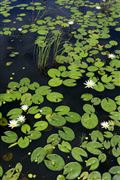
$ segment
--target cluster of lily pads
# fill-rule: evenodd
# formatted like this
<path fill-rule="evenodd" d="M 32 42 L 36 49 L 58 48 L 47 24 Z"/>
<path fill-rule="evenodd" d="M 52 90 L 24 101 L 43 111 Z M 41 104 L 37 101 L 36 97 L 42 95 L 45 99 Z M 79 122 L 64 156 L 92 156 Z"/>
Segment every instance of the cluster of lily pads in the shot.
<path fill-rule="evenodd" d="M 3 133 L 5 134 L 1 136 L 1 140 L 9 145 L 9 149 L 15 146 L 19 146 L 19 148 L 26 148 L 34 141 L 41 138 L 44 131 L 46 131 L 50 126 L 56 129 L 56 133 L 54 133 L 48 136 L 47 141 L 44 147 L 39 147 L 35 148 L 31 154 L 31 162 L 39 163 L 44 162 L 45 166 L 49 169 L 55 171 L 59 171 L 63 170 L 63 174 L 58 175 L 57 179 L 83 179 L 106 178 L 111 179 L 112 175 L 118 178 L 119 176 L 118 172 L 120 161 L 119 141 L 120 137 L 115 133 L 114 135 L 114 129 L 119 128 L 120 124 L 120 114 L 119 110 L 120 100 L 120 96 L 117 96 L 113 99 L 108 97 L 101 99 L 99 97 L 95 97 L 90 93 L 86 93 L 82 94 L 81 98 L 84 102 L 83 109 L 83 114 L 80 114 L 71 110 L 69 106 L 65 105 L 64 104 L 64 99 L 63 95 L 59 92 L 52 91 L 51 87 L 47 85 L 43 86 L 36 82 L 30 84 L 30 79 L 26 78 L 22 78 L 19 83 L 17 82 L 9 82 L 7 92 L 0 95 L 0 99 L 1 105 L 5 106 L 6 103 L 19 102 L 19 107 L 15 108 L 9 110 L 6 115 L 1 115 L 1 125 L 8 126 L 8 122 L 5 121 L 4 116 L 6 116 L 10 119 L 9 126 L 14 130 L 8 130 Z M 73 146 L 73 143 L 76 137 L 76 135 L 73 128 L 69 127 L 69 124 L 75 124 L 81 128 L 78 129 L 85 128 L 89 130 L 89 132 L 77 146 Z M 109 172 L 105 172 L 102 174 L 97 170 L 101 164 L 106 163 L 109 159 L 108 155 L 111 155 L 117 161 L 117 165 L 109 168 Z M 59 153 L 57 154 L 54 152 L 57 148 L 59 152 L 62 152 L 70 156 L 73 160 L 66 164 L 64 159 Z M 97 110 L 101 107 L 107 114 L 107 119 L 109 120 L 104 121 L 100 119 Z M 18 125 L 17 124 L 12 126 L 12 121 L 18 121 L 22 117 L 26 117 L 26 121 L 25 121 Z M 43 106 L 43 102 L 46 102 L 46 100 L 55 104 L 54 108 L 47 106 Z M 16 133 L 13 128 L 20 128 L 22 136 Z M 56 104 L 61 102 L 62 104 L 58 106 Z M 86 172 L 83 168 L 88 169 Z"/>
<path fill-rule="evenodd" d="M 120 4 L 119 0 L 113 1 L 108 1 L 94 2 L 79 0 L 55 0 L 59 11 L 65 10 L 70 13 L 70 18 L 56 14 L 54 18 L 46 15 L 46 11 L 49 12 L 44 3 L 36 2 L 32 2 L 29 4 L 22 4 L 14 5 L 15 0 L 10 1 L 6 0 L 0 3 L 2 6 L 0 13 L 4 18 L 3 22 L 6 26 L 13 22 L 13 28 L 6 27 L 1 28 L 0 35 L 14 35 L 14 31 L 18 30 L 21 35 L 29 32 L 36 33 L 39 35 L 34 44 L 44 44 L 48 33 L 52 32 L 58 29 L 64 33 L 65 39 L 60 51 L 56 55 L 56 61 L 59 65 L 48 70 L 48 84 L 42 85 L 37 82 L 31 82 L 29 78 L 22 78 L 19 82 L 11 81 L 8 85 L 6 92 L 0 94 L 0 107 L 5 108 L 5 112 L 0 111 L 0 124 L 3 128 L 4 132 L 1 137 L 2 142 L 8 144 L 8 148 L 18 148 L 23 149 L 27 148 L 34 142 L 40 141 L 51 128 L 51 133 L 47 138 L 43 146 L 34 147 L 29 154 L 31 163 L 34 167 L 34 163 L 38 164 L 43 163 L 50 170 L 58 173 L 55 179 L 60 180 L 70 179 L 91 180 L 120 180 L 120 137 L 119 133 L 120 121 L 120 96 L 118 93 L 114 95 L 114 90 L 118 89 L 120 85 L 120 58 L 119 41 L 111 37 L 111 29 L 119 33 L 120 29 L 119 24 L 120 10 Z M 65 95 L 57 87 L 68 87 L 71 92 L 75 86 L 80 90 L 86 89 L 84 93 L 81 93 L 81 97 L 78 97 L 81 103 L 80 112 L 74 112 L 70 106 L 65 101 Z M 0 165 L 0 177 L 4 180 L 16 180 L 20 178 L 23 169 L 22 165 L 19 161 L 14 167 L 5 172 L 4 168 Z M 9 12 L 18 7 L 21 11 L 25 10 L 36 13 L 31 24 L 23 24 L 17 29 L 15 25 L 17 21 L 21 22 L 28 15 L 22 12 L 16 16 L 15 21 L 10 20 L 12 16 Z M 10 57 L 15 57 L 20 52 L 11 52 Z M 83 136 L 78 137 L 78 133 L 74 128 L 77 127 L 77 131 L 82 132 Z M 84 12 L 83 8 L 88 8 Z M 76 139 L 78 139 L 78 143 L 76 145 Z M 107 168 L 102 170 L 102 166 Z"/>

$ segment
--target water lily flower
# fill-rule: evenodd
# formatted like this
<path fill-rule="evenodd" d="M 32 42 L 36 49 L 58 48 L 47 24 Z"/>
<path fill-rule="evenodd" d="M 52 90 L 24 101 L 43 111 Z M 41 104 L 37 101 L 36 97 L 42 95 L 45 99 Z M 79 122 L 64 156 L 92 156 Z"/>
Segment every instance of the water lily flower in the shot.
<path fill-rule="evenodd" d="M 113 54 L 108 54 L 108 58 L 113 59 L 115 58 L 115 55 Z"/>
<path fill-rule="evenodd" d="M 22 31 L 22 28 L 18 28 L 18 31 Z"/>
<path fill-rule="evenodd" d="M 69 21 L 68 23 L 69 25 L 73 25 L 74 23 L 74 21 Z"/>
<path fill-rule="evenodd" d="M 95 86 L 95 82 L 93 80 L 89 80 L 84 83 L 86 85 L 85 88 L 93 88 Z"/>
<path fill-rule="evenodd" d="M 106 121 L 105 121 L 101 123 L 102 128 L 107 129 L 109 128 L 109 123 Z"/>
<path fill-rule="evenodd" d="M 24 112 L 25 111 L 28 109 L 28 105 L 22 105 L 21 108 Z"/>
<path fill-rule="evenodd" d="M 100 6 L 96 6 L 96 9 L 101 9 L 101 7 Z"/>
<path fill-rule="evenodd" d="M 19 126 L 18 122 L 16 121 L 18 120 L 10 120 L 8 126 L 9 127 L 12 129 Z"/>
<path fill-rule="evenodd" d="M 26 119 L 25 116 L 22 115 L 18 117 L 17 120 L 18 123 L 24 123 Z"/>

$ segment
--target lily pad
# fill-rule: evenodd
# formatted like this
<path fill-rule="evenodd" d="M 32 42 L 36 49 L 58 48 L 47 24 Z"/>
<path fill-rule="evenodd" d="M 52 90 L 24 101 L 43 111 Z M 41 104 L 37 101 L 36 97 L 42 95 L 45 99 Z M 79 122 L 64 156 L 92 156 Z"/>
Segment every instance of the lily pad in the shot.
<path fill-rule="evenodd" d="M 48 101 L 58 103 L 56 102 L 61 102 L 63 98 L 63 95 L 61 93 L 55 92 L 53 92 L 47 95 L 47 97 Z"/>
<path fill-rule="evenodd" d="M 116 105 L 115 101 L 109 98 L 105 98 L 101 101 L 101 105 L 102 109 L 106 111 L 106 112 L 110 112 L 115 111 L 117 106 Z"/>
<path fill-rule="evenodd" d="M 66 164 L 64 168 L 63 174 L 66 175 L 66 179 L 73 180 L 71 179 L 75 179 L 80 175 L 82 167 L 81 166 L 78 162 L 71 162 L 67 164 Z"/>
<path fill-rule="evenodd" d="M 54 154 L 49 154 L 45 157 L 48 158 L 44 160 L 44 162 L 47 168 L 53 171 L 60 171 L 64 168 L 65 164 L 64 160 L 60 155 Z"/>
<path fill-rule="evenodd" d="M 93 113 L 90 114 L 86 113 L 82 116 L 81 122 L 84 127 L 88 129 L 94 129 L 98 124 L 98 120 L 97 116 Z"/>
<path fill-rule="evenodd" d="M 46 155 L 46 151 L 43 149 L 45 148 L 39 147 L 35 149 L 34 150 L 31 155 L 31 162 L 36 162 L 37 164 L 41 163 L 44 159 Z"/>

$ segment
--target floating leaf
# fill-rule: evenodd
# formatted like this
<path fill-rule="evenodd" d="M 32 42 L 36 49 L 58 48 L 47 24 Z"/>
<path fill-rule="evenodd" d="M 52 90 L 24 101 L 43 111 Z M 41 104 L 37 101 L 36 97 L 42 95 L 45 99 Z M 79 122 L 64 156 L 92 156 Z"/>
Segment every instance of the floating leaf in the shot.
<path fill-rule="evenodd" d="M 0 126 L 7 126 L 8 124 L 8 122 L 6 118 L 2 117 L 1 119 L 0 117 Z"/>
<path fill-rule="evenodd" d="M 29 138 L 25 137 L 24 138 L 20 137 L 18 141 L 18 145 L 20 148 L 24 148 L 28 147 L 30 142 Z"/>
<path fill-rule="evenodd" d="M 44 159 L 46 155 L 46 151 L 43 149 L 45 148 L 39 147 L 35 149 L 34 150 L 31 155 L 31 162 L 36 162 L 37 164 L 41 163 Z"/>
<path fill-rule="evenodd" d="M 43 130 L 47 129 L 48 125 L 49 124 L 45 121 L 39 121 L 34 124 L 35 130 L 39 131 L 43 131 Z"/>
<path fill-rule="evenodd" d="M 1 165 L 0 167 L 0 177 L 2 177 L 3 173 L 3 169 Z"/>
<path fill-rule="evenodd" d="M 104 86 L 101 82 L 98 82 L 94 87 L 95 90 L 99 92 L 100 92 L 104 91 L 105 87 Z"/>
<path fill-rule="evenodd" d="M 39 104 L 43 103 L 44 99 L 42 95 L 38 94 L 34 94 L 32 97 L 32 100 L 34 104 Z"/>
<path fill-rule="evenodd" d="M 86 148 L 88 152 L 92 153 L 90 154 L 99 155 L 101 152 L 102 151 L 98 148 L 102 148 L 103 146 L 101 143 L 93 141 L 90 141 L 92 142 L 88 142 L 86 145 Z"/>
<path fill-rule="evenodd" d="M 91 114 L 85 113 L 82 117 L 81 122 L 84 127 L 88 129 L 92 129 L 96 127 L 98 123 L 98 119 L 96 115 L 92 113 Z"/>
<path fill-rule="evenodd" d="M 59 144 L 59 143 L 61 139 L 58 134 L 54 134 L 50 135 L 47 139 L 47 143 L 50 143 L 55 146 L 58 144 Z"/>
<path fill-rule="evenodd" d="M 83 94 L 81 97 L 84 101 L 88 101 L 92 99 L 93 95 L 91 94 L 85 93 L 87 94 Z"/>
<path fill-rule="evenodd" d="M 65 165 L 64 159 L 60 156 L 56 154 L 49 154 L 45 157 L 48 158 L 44 160 L 44 162 L 47 168 L 53 171 L 59 171 L 63 169 Z"/>
<path fill-rule="evenodd" d="M 15 108 L 11 110 L 7 113 L 7 116 L 11 117 L 9 118 L 11 119 L 15 119 L 22 114 L 22 109 L 18 108 Z"/>
<path fill-rule="evenodd" d="M 112 174 L 119 174 L 120 176 L 120 166 L 112 166 L 114 167 L 110 168 L 109 172 Z"/>
<path fill-rule="evenodd" d="M 74 112 L 68 112 L 66 117 L 65 118 L 68 122 L 72 123 L 76 123 L 80 121 L 81 119 L 81 117 L 78 113 Z"/>
<path fill-rule="evenodd" d="M 15 132 L 11 131 L 7 131 L 3 133 L 5 134 L 5 136 L 1 136 L 2 141 L 6 143 L 11 143 L 9 144 L 16 142 L 18 138 L 17 134 Z"/>
<path fill-rule="evenodd" d="M 59 150 L 63 152 L 68 153 L 71 151 L 71 146 L 69 142 L 63 141 L 62 140 L 61 144 L 58 144 L 58 146 Z"/>
<path fill-rule="evenodd" d="M 91 105 L 90 104 L 86 104 L 83 106 L 83 110 L 87 113 L 89 114 L 90 113 L 94 113 L 95 112 L 95 108 Z"/>
<path fill-rule="evenodd" d="M 40 86 L 40 87 L 36 89 L 35 93 L 38 94 L 42 95 L 43 96 L 49 94 L 51 92 L 51 88 L 48 86 Z"/>
<path fill-rule="evenodd" d="M 94 171 L 90 173 L 87 180 L 101 180 L 101 176 L 100 172 L 96 171 Z"/>
<path fill-rule="evenodd" d="M 41 136 L 41 132 L 40 132 L 36 130 L 33 130 L 29 132 L 29 134 L 28 138 L 32 139 L 30 140 L 35 140 L 40 138 Z"/>
<path fill-rule="evenodd" d="M 70 107 L 68 106 L 60 105 L 62 106 L 58 106 L 55 110 L 59 115 L 65 115 L 69 113 L 70 109 Z"/>
<path fill-rule="evenodd" d="M 99 164 L 99 160 L 97 158 L 93 157 L 91 158 L 90 158 L 86 161 L 86 165 L 87 167 L 90 166 L 90 170 L 94 170 L 98 168 Z"/>
<path fill-rule="evenodd" d="M 54 78 L 50 80 L 49 79 L 48 84 L 52 87 L 56 87 L 61 85 L 62 84 L 62 80 L 59 78 Z"/>
<path fill-rule="evenodd" d="M 115 111 L 117 106 L 116 105 L 115 101 L 109 98 L 104 98 L 101 102 L 101 106 L 103 109 L 104 110 L 107 112 L 110 112 Z"/>
<path fill-rule="evenodd" d="M 74 131 L 70 128 L 66 127 L 63 127 L 63 131 L 61 130 L 58 131 L 59 136 L 63 139 L 67 141 L 72 141 L 75 137 Z"/>
<path fill-rule="evenodd" d="M 63 175 L 58 175 L 56 180 L 65 180 L 65 176 Z"/>
<path fill-rule="evenodd" d="M 63 174 L 66 175 L 66 179 L 72 179 L 70 180 L 75 179 L 80 175 L 82 167 L 81 166 L 78 162 L 71 162 L 67 164 L 64 166 L 64 169 Z"/>
<path fill-rule="evenodd" d="M 47 115 L 46 118 L 48 120 L 49 124 L 51 124 L 53 126 L 58 127 L 62 126 L 66 124 L 66 119 L 62 116 L 58 114 L 54 113 L 51 115 Z"/>
<path fill-rule="evenodd" d="M 53 92 L 47 95 L 47 97 L 48 101 L 53 102 L 57 102 L 55 103 L 60 102 L 61 102 L 63 98 L 63 95 L 61 93 L 55 92 Z"/>
<path fill-rule="evenodd" d="M 102 133 L 103 132 L 98 131 L 100 130 L 94 130 L 96 131 L 92 131 L 91 136 L 92 141 L 95 141 L 100 140 L 98 141 L 102 142 L 104 141 L 104 137 Z"/>
<path fill-rule="evenodd" d="M 28 109 L 28 114 L 35 114 L 39 112 L 40 110 L 38 106 L 32 106 L 32 107 Z"/>
<path fill-rule="evenodd" d="M 110 173 L 106 172 L 102 174 L 102 180 L 111 180 L 112 177 L 111 177 Z"/>
<path fill-rule="evenodd" d="M 83 157 L 88 157 L 88 156 L 85 150 L 81 148 L 77 147 L 74 147 L 72 150 L 72 155 L 74 159 L 80 162 L 84 161 L 83 160 L 82 156 Z"/>
<path fill-rule="evenodd" d="M 48 75 L 52 78 L 60 77 L 60 71 L 58 69 L 52 68 L 48 70 Z"/>
<path fill-rule="evenodd" d="M 31 127 L 27 124 L 23 124 L 21 128 L 21 131 L 26 134 L 31 130 Z"/>
<path fill-rule="evenodd" d="M 63 85 L 70 87 L 73 87 L 77 85 L 76 80 L 72 79 L 67 79 L 63 81 Z"/>

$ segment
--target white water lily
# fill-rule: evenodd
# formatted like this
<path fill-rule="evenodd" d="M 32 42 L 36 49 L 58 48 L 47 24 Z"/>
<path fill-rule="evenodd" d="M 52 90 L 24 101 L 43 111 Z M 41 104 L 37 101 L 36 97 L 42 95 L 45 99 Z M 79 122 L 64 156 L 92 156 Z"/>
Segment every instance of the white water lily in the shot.
<path fill-rule="evenodd" d="M 73 25 L 74 23 L 74 21 L 69 21 L 68 23 L 69 25 Z"/>
<path fill-rule="evenodd" d="M 28 107 L 28 105 L 22 105 L 21 108 L 23 111 L 27 111 Z"/>
<path fill-rule="evenodd" d="M 40 113 L 44 112 L 42 111 L 44 110 L 40 109 Z"/>
<path fill-rule="evenodd" d="M 109 123 L 106 121 L 105 121 L 101 123 L 102 128 L 107 129 L 109 128 Z"/>
<path fill-rule="evenodd" d="M 113 59 L 115 58 L 115 54 L 108 54 L 108 58 Z"/>
<path fill-rule="evenodd" d="M 18 122 L 16 121 L 18 120 L 10 120 L 8 126 L 9 127 L 12 129 L 19 126 Z"/>
<path fill-rule="evenodd" d="M 18 28 L 18 31 L 22 31 L 22 28 Z"/>
<path fill-rule="evenodd" d="M 25 116 L 22 115 L 18 117 L 17 120 L 18 123 L 24 123 L 26 119 Z"/>
<path fill-rule="evenodd" d="M 85 88 L 94 88 L 95 84 L 96 83 L 92 80 L 89 80 L 84 83 L 86 85 Z"/>
<path fill-rule="evenodd" d="M 96 6 L 96 9 L 101 9 L 101 7 L 100 6 Z"/>

